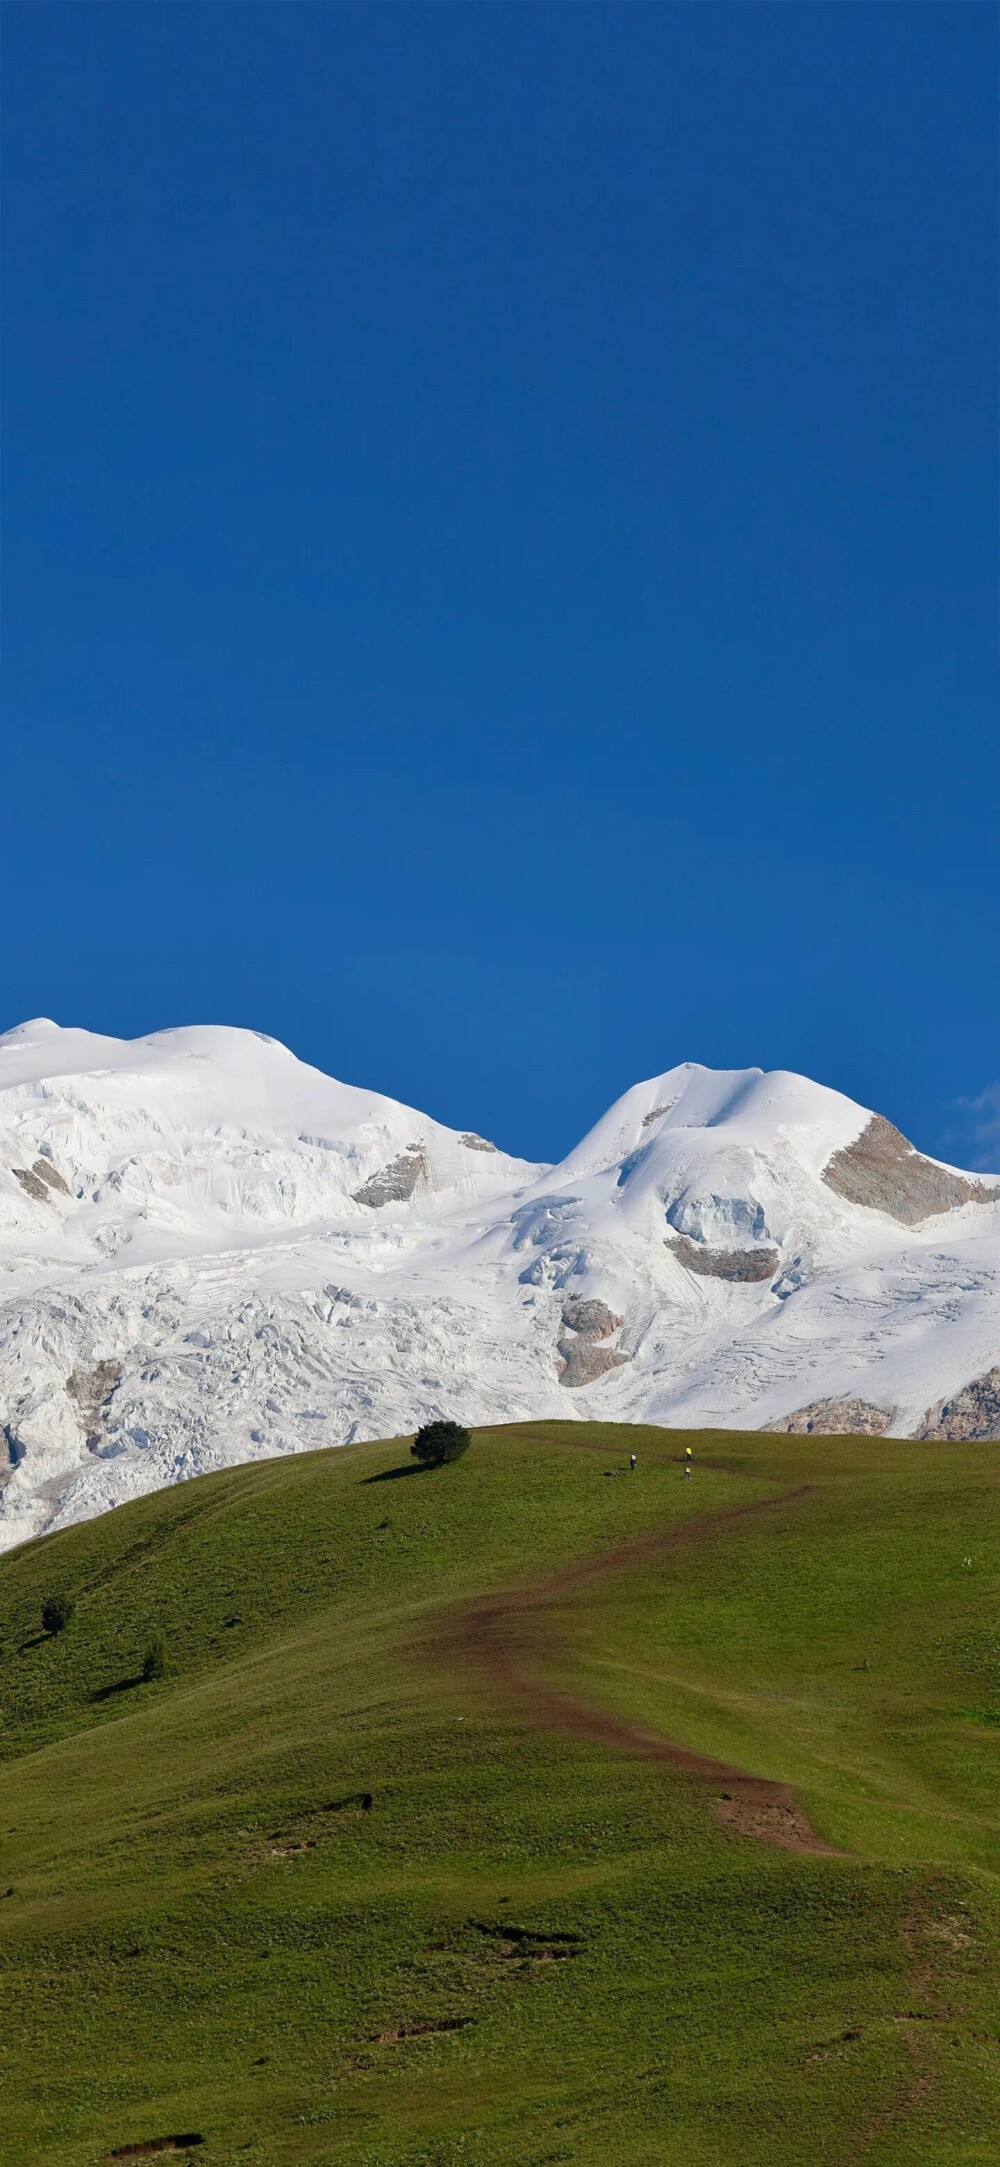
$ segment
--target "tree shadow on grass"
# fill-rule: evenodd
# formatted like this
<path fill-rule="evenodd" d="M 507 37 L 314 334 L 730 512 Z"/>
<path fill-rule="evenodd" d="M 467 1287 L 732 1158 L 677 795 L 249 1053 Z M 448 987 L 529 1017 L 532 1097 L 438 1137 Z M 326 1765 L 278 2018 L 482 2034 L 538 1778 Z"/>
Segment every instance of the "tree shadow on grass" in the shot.
<path fill-rule="evenodd" d="M 94 1691 L 91 1695 L 91 1703 L 99 1703 L 136 1688 L 146 1682 L 141 1673 L 107 1685 Z"/>
<path fill-rule="evenodd" d="M 427 1472 L 427 1467 L 420 1463 L 413 1462 L 402 1466 L 390 1469 L 363 1479 L 362 1486 L 394 1481 L 402 1478 Z"/>

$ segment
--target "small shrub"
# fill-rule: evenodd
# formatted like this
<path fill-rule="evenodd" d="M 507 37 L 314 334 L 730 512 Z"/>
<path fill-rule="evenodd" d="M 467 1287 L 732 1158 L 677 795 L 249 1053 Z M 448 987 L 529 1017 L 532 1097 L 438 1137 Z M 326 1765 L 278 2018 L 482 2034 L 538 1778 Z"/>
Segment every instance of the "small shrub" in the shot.
<path fill-rule="evenodd" d="M 66 1629 L 71 1621 L 75 1607 L 73 1599 L 68 1594 L 58 1594 L 49 1597 L 44 1603 L 42 1609 L 42 1622 L 44 1630 L 51 1635 L 57 1635 Z"/>
<path fill-rule="evenodd" d="M 158 1632 L 154 1634 L 148 1645 L 143 1658 L 142 1675 L 144 1682 L 151 1682 L 164 1676 L 167 1669 L 167 1646 L 163 1634 Z"/>
<path fill-rule="evenodd" d="M 411 1455 L 425 1466 L 438 1466 L 456 1461 L 468 1450 L 472 1442 L 471 1431 L 452 1421 L 438 1420 L 422 1427 L 418 1432 L 411 1447 Z"/>

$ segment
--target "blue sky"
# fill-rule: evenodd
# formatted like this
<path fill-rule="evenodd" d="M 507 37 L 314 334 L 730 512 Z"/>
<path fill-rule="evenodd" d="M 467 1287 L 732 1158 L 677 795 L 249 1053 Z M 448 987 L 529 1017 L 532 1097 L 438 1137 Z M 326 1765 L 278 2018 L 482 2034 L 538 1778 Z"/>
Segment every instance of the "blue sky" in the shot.
<path fill-rule="evenodd" d="M 249 1023 L 346 1079 L 376 1086 L 529 1155 L 558 1156 L 621 1089 L 682 1059 L 800 1068 L 887 1112 L 924 1146 L 956 1158 L 1000 1159 L 997 678 L 997 23 L 988 5 L 380 6 L 17 5 L 6 7 L 6 662 L 3 1028 L 37 1012 L 129 1036 L 184 1020 Z"/>

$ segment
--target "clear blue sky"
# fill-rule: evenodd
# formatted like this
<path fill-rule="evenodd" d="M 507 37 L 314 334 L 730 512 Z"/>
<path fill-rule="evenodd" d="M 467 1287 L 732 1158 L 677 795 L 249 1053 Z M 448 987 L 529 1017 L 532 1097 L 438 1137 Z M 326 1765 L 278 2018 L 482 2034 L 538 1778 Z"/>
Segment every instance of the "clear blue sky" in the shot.
<path fill-rule="evenodd" d="M 389 5 L 15 4 L 6 17 L 6 691 L 2 1027 L 38 1012 L 127 1035 L 190 1020 L 250 1023 L 346 1079 L 379 1087 L 530 1155 L 559 1155 L 620 1089 L 679 1060 L 797 1067 L 883 1109 L 928 1149 L 980 1158 L 957 1106 L 1000 1080 L 1000 746 L 997 668 L 997 19 L 991 5 Z"/>

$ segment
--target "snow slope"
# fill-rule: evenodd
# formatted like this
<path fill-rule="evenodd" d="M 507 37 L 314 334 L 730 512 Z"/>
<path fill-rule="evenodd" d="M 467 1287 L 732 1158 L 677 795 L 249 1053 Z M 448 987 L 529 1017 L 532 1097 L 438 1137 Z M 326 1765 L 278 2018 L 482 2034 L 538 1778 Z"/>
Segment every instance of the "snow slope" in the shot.
<path fill-rule="evenodd" d="M 870 1425 L 912 1435 L 935 1408 L 1000 1364 L 1000 1187 L 936 1167 L 847 1097 L 790 1074 L 680 1067 L 629 1090 L 558 1167 L 531 1166 L 385 1097 L 332 1081 L 259 1033 L 206 1027 L 166 1031 L 129 1044 L 38 1020 L 0 1037 L 0 1536 L 0 1548 L 186 1476 L 253 1458 L 406 1431 L 439 1412 L 482 1423 L 539 1415 L 759 1427 L 825 1405 L 824 1427 Z M 972 1398 L 989 1435 L 991 1393 Z"/>

